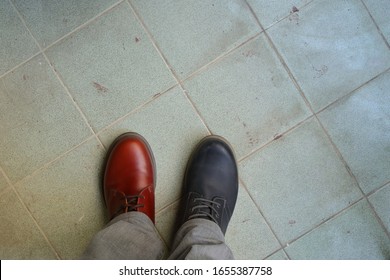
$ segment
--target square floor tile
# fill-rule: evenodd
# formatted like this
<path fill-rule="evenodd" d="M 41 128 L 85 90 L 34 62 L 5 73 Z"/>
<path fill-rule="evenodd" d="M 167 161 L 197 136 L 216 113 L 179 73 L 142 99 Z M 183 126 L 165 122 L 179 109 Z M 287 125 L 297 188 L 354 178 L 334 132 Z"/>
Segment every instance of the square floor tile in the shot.
<path fill-rule="evenodd" d="M 91 133 L 85 122 L 44 58 L 40 55 L 0 79 L 0 131 L 0 164 L 10 179 L 14 182 L 26 176 L 44 164 L 55 158 L 87 138 Z"/>
<path fill-rule="evenodd" d="M 0 1 L 0 62 L 0 76 L 9 70 L 31 57 L 40 50 L 18 16 L 11 4 L 7 1 Z"/>
<path fill-rule="evenodd" d="M 124 2 L 108 13 L 54 46 L 47 51 L 48 56 L 82 110 L 90 122 L 94 129 L 98 131 L 145 102 L 154 95 L 168 89 L 175 82 L 168 69 L 148 38 L 145 32 L 135 18 L 128 3 Z"/>
<path fill-rule="evenodd" d="M 51 43 L 68 33 L 80 25 L 86 22 L 118 1 L 119 0 L 97 0 L 93 1 L 87 0 L 48 1 L 38 0 L 13 0 L 15 5 L 24 18 L 28 27 L 31 31 L 33 35 L 41 45 L 43 47 L 47 46 Z"/>
<path fill-rule="evenodd" d="M 2 260 L 7 259 L 56 259 L 56 255 L 51 248 L 29 214 L 28 213 L 19 200 L 13 190 L 9 189 L 0 196 L 0 257 Z"/>
<path fill-rule="evenodd" d="M 390 72 L 387 72 L 363 87 L 353 94 L 342 100 L 319 114 L 320 119 L 351 169 L 364 192 L 367 193 L 377 188 L 390 181 L 390 96 L 388 90 L 390 86 Z"/>
<path fill-rule="evenodd" d="M 363 200 L 337 216 L 296 241 L 285 249 L 292 259 L 372 259 L 390 259 L 390 240 L 376 219 L 366 200 Z"/>
<path fill-rule="evenodd" d="M 276 46 L 288 65 L 315 111 L 319 110 L 353 90 L 390 67 L 390 52 L 361 1 L 315 1 L 286 19 L 271 27 L 268 32 Z"/>
<path fill-rule="evenodd" d="M 241 0 L 213 1 L 206 0 L 166 1 L 151 1 L 135 0 L 131 2 L 135 7 L 170 64 L 180 78 L 186 77 L 193 72 L 214 59 L 224 52 L 238 45 L 255 34 L 261 31 L 245 2 Z"/>
<path fill-rule="evenodd" d="M 363 196 L 335 152 L 331 144 L 317 122 L 312 119 L 291 132 L 262 149 L 239 164 L 241 176 L 253 198 L 277 235 L 283 243 L 287 243 L 312 228 L 358 199 Z"/>
<path fill-rule="evenodd" d="M 103 200 L 101 185 L 100 181 L 104 155 L 104 151 L 95 138 L 80 146 L 32 177 L 26 179 L 17 184 L 16 188 L 29 209 L 62 259 L 79 259 L 84 250 L 96 232 L 103 228 L 107 221 L 106 210 Z"/>
<path fill-rule="evenodd" d="M 374 209 L 382 221 L 386 228 L 389 233 L 390 231 L 390 184 L 387 184 L 386 186 L 370 196 L 369 199 L 374 208 Z"/>
<path fill-rule="evenodd" d="M 379 27 L 381 31 L 389 43 L 390 43 L 390 18 L 388 14 L 388 12 L 390 9 L 390 1 L 386 0 L 364 0 L 363 2 L 365 3 L 369 11 L 373 17 L 375 21 Z"/>
<path fill-rule="evenodd" d="M 300 8 L 308 3 L 309 3 L 313 0 L 285 0 L 281 1 L 281 0 L 276 1 L 262 0 L 246 0 L 252 8 L 261 23 L 264 28 L 268 28 L 271 25 L 277 22 L 283 18 L 295 12 L 299 11 Z"/>
<path fill-rule="evenodd" d="M 123 133 L 130 131 L 136 132 L 143 135 L 151 146 L 156 162 L 157 176 L 156 199 L 156 209 L 157 211 L 170 204 L 179 198 L 181 194 L 182 182 L 186 165 L 193 148 L 203 137 L 207 135 L 207 130 L 178 86 L 158 98 L 140 110 L 104 131 L 99 136 L 102 140 L 105 146 L 109 147 L 116 137 Z"/>
<path fill-rule="evenodd" d="M 222 135 L 229 140 L 235 148 L 238 159 L 246 155 L 309 116 L 310 112 L 291 80 L 266 40 L 264 35 L 260 35 L 260 37 L 241 47 L 228 56 L 209 67 L 208 69 L 186 81 L 184 85 L 193 101 L 213 133 Z"/>
<path fill-rule="evenodd" d="M 235 259 L 241 259 L 245 260 L 254 259 L 263 259 L 268 255 L 280 248 L 280 245 L 276 238 L 260 213 L 244 188 L 240 186 L 238 197 L 234 211 L 226 233 L 226 242 L 233 252 Z"/>

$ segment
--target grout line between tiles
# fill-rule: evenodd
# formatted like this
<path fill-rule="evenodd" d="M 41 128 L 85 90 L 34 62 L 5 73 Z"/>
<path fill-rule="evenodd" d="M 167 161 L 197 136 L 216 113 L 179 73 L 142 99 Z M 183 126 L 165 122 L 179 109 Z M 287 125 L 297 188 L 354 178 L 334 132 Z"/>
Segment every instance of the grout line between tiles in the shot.
<path fill-rule="evenodd" d="M 374 18 L 370 11 L 366 5 L 363 0 L 361 0 L 361 2 L 365 8 L 369 15 L 375 25 L 377 29 L 377 30 L 381 36 L 388 48 L 390 49 L 390 45 L 383 33 L 381 29 Z"/>
<path fill-rule="evenodd" d="M 154 47 L 162 59 L 166 66 L 170 71 L 172 75 L 179 85 L 182 90 L 183 93 L 191 105 L 205 127 L 208 131 L 209 134 L 212 134 L 211 131 L 200 112 L 195 105 L 184 88 L 182 82 L 179 78 L 177 74 L 169 63 L 167 59 L 163 53 L 152 35 L 150 31 L 147 27 L 145 23 L 140 16 L 137 11 L 130 2 L 131 1 L 127 1 L 127 2 L 131 9 L 133 13 L 144 29 L 152 43 Z"/>
<path fill-rule="evenodd" d="M 17 65 L 4 73 L 0 75 L 0 79 L 2 79 L 2 78 L 16 70 L 18 68 L 22 66 L 32 60 L 36 57 L 40 55 L 42 52 L 40 51 L 38 52 L 31 57 Z"/>
<path fill-rule="evenodd" d="M 19 184 L 24 181 L 28 179 L 32 178 L 42 171 L 43 170 L 49 167 L 49 166 L 63 158 L 70 153 L 87 142 L 97 137 L 95 135 L 91 135 L 80 143 L 74 146 L 68 150 L 63 153 L 59 155 L 55 158 L 44 164 L 35 170 L 31 173 L 19 180 L 14 183 L 15 185 Z"/>
<path fill-rule="evenodd" d="M 105 149 L 104 146 L 101 141 L 97 136 L 95 132 L 89 122 L 86 116 L 79 106 L 76 102 L 69 89 L 65 84 L 49 59 L 45 53 L 37 40 L 34 36 L 30 29 L 28 27 L 22 15 L 21 14 L 13 4 L 11 0 L 11 5 L 12 5 L 19 17 L 22 22 L 22 23 L 39 48 L 41 53 L 45 59 L 49 66 L 52 71 L 57 78 L 57 79 L 60 83 L 76 109 L 77 109 L 80 115 L 94 136 L 101 146 Z M 81 26 L 84 26 L 97 18 L 98 17 L 94 17 L 94 18 L 83 25 Z M 104 14 L 106 12 L 110 10 L 108 9 L 103 12 L 104 13 L 98 14 L 100 15 Z M 112 8 L 119 4 L 118 2 L 117 4 L 111 7 Z M 77 31 L 74 30 L 72 33 Z"/>
<path fill-rule="evenodd" d="M 390 181 L 388 181 L 379 187 L 366 194 L 367 198 L 368 197 L 372 195 L 385 188 L 390 182 Z"/>
<path fill-rule="evenodd" d="M 366 199 L 363 195 L 362 197 L 358 198 L 356 201 L 352 202 L 345 207 L 333 214 L 329 217 L 324 219 L 319 223 L 311 228 L 312 229 L 307 230 L 303 233 L 296 237 L 288 241 L 284 246 L 284 248 L 286 248 L 296 241 L 307 235 L 323 225 L 335 218 L 343 213 L 347 211 L 354 206 L 360 202 Z"/>
<path fill-rule="evenodd" d="M 5 179 L 7 183 L 7 187 L 2 191 L 0 193 L 0 198 L 8 189 L 12 188 L 12 184 L 10 180 L 6 174 L 3 168 L 2 167 L 1 165 L 0 167 L 0 174 L 3 175 L 3 176 Z"/>
<path fill-rule="evenodd" d="M 112 4 L 112 5 L 96 15 L 84 23 L 80 25 L 68 33 L 64 35 L 55 41 L 51 43 L 47 46 L 43 48 L 42 49 L 43 52 L 45 52 L 50 48 L 58 43 L 63 40 L 82 29 L 93 22 L 97 20 L 104 15 L 108 13 L 116 7 L 123 3 L 126 0 L 120 0 L 116 3 Z"/>
<path fill-rule="evenodd" d="M 285 61 L 273 42 L 267 31 L 263 27 L 255 13 L 252 8 L 246 0 L 246 2 L 249 8 L 256 20 L 259 25 L 264 31 L 266 37 L 269 43 L 283 65 L 294 84 L 297 89 L 304 100 L 307 106 L 315 117 L 326 135 L 332 146 L 334 150 L 356 184 L 361 193 L 366 200 L 369 204 L 371 209 L 375 214 L 376 218 L 383 228 L 390 239 L 390 235 L 386 228 L 368 199 L 367 196 L 362 189 L 356 177 L 349 166 L 336 145 L 331 138 L 329 134 L 319 119 L 316 112 L 313 109 L 310 103 L 306 97 L 302 89 L 298 83 L 292 72 Z M 379 76 L 390 69 L 388 69 L 373 78 L 363 84 L 356 89 L 346 95 L 349 96 L 355 92 L 360 88 L 375 78 Z M 374 21 L 382 37 L 385 38 L 377 25 L 375 21 Z M 344 96 L 332 103 L 333 104 L 346 97 Z M 385 40 L 388 47 L 389 47 L 389 43 Z M 365 6 L 367 11 L 368 11 L 367 7 Z M 373 20 L 371 13 L 370 15 Z M 330 105 L 326 107 L 327 109 Z"/>
<path fill-rule="evenodd" d="M 257 23 L 263 31 L 264 29 L 264 33 L 268 43 L 275 53 L 279 60 L 283 66 L 294 85 L 303 99 L 306 104 L 306 105 L 312 113 L 312 114 L 316 114 L 315 113 L 310 103 L 306 97 L 301 87 L 298 83 L 292 72 L 285 61 L 283 57 L 272 40 L 268 33 L 264 28 L 261 23 L 254 11 L 253 9 L 246 0 L 245 1 L 246 3 L 254 17 Z"/>
<path fill-rule="evenodd" d="M 263 32 L 264 31 L 261 31 L 250 37 L 241 43 L 234 47 L 228 50 L 209 62 L 193 72 L 183 79 L 182 78 L 183 83 L 187 81 L 192 79 L 192 78 L 200 73 L 205 71 L 211 66 L 217 63 L 221 60 L 230 55 L 238 49 L 251 42 L 258 38 Z"/>
<path fill-rule="evenodd" d="M 314 119 L 315 115 L 310 115 L 293 126 L 281 133 L 276 135 L 275 137 L 264 144 L 256 148 L 245 155 L 239 159 L 237 161 L 238 164 L 243 162 L 252 156 L 257 153 L 261 150 L 270 145 L 275 141 L 291 133 L 299 127 L 304 123 L 310 120 L 310 119 Z"/>
<path fill-rule="evenodd" d="M 46 242 L 49 246 L 53 253 L 55 254 L 56 258 L 60 260 L 61 258 L 59 254 L 56 250 L 55 248 L 35 218 L 32 213 L 28 208 L 20 196 L 15 186 L 11 181 L 1 166 L 0 167 L 0 174 L 2 174 L 8 184 L 8 186 L 5 190 L 0 193 L 0 197 L 1 196 L 6 192 L 10 191 L 14 192 L 21 204 L 24 209 L 28 214 Z"/>
<path fill-rule="evenodd" d="M 289 17 L 294 13 L 290 12 L 291 13 L 287 15 L 282 17 L 274 22 L 270 24 L 270 25 L 265 28 L 263 27 L 265 31 L 271 28 L 280 22 L 283 21 Z M 301 6 L 300 6 L 298 11 L 299 11 L 309 5 L 316 0 L 312 0 L 308 2 Z M 250 6 L 250 5 L 247 1 L 247 5 Z"/>
<path fill-rule="evenodd" d="M 357 87 L 350 92 L 344 95 L 331 103 L 323 108 L 316 112 L 315 115 L 319 115 L 319 114 L 333 106 L 338 103 L 350 97 L 354 94 L 359 90 L 365 86 L 381 76 L 387 74 L 385 73 L 390 72 L 390 67 L 378 74 L 372 78 L 365 82 L 361 85 Z"/>
<path fill-rule="evenodd" d="M 284 251 L 283 246 L 284 248 L 283 244 L 272 227 L 271 224 L 266 217 L 260 207 L 256 202 L 246 185 L 242 178 L 240 176 L 239 181 L 240 183 L 246 192 L 249 196 L 252 202 L 255 206 L 260 214 L 263 218 L 267 225 L 278 242 L 280 246 L 281 247 L 267 256 L 264 258 L 266 258 L 273 254 L 281 249 Z M 289 257 L 286 252 L 285 252 L 288 257 L 289 259 Z"/>
<path fill-rule="evenodd" d="M 355 175 L 347 162 L 344 158 L 337 146 L 332 140 L 330 135 L 322 123 L 319 119 L 317 115 L 315 115 L 315 117 L 322 128 L 328 139 L 333 147 L 334 150 L 345 167 L 358 188 L 363 196 L 363 197 L 367 202 L 368 203 L 370 208 L 373 212 L 376 219 L 381 226 L 384 231 L 387 235 L 390 240 L 390 234 L 387 230 L 386 227 L 375 210 L 368 198 L 368 196 L 363 190 Z"/>
<path fill-rule="evenodd" d="M 167 89 L 153 96 L 140 105 L 133 109 L 129 112 L 122 116 L 117 119 L 101 129 L 96 133 L 97 136 L 101 135 L 101 134 L 110 128 L 114 126 L 130 116 L 137 113 L 138 112 L 148 105 L 166 94 L 171 90 L 177 86 L 178 86 L 178 84 L 174 84 Z"/>
<path fill-rule="evenodd" d="M 20 196 L 18 192 L 14 186 L 13 188 L 13 192 L 15 193 L 23 207 L 29 214 L 29 215 L 45 240 L 50 247 L 51 249 L 54 253 L 58 260 L 60 260 L 62 259 L 52 243 L 35 218 L 30 210 L 24 202 Z"/>

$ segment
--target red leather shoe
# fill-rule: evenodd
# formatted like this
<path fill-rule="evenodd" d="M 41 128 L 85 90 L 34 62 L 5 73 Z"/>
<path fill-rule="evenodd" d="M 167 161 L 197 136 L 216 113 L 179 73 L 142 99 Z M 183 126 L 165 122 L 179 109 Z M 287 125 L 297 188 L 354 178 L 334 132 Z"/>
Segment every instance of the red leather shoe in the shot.
<path fill-rule="evenodd" d="M 112 219 L 120 214 L 132 211 L 138 211 L 147 215 L 155 223 L 155 205 L 154 192 L 156 179 L 155 170 L 155 161 L 150 147 L 146 140 L 139 134 L 130 132 L 122 135 L 117 138 L 112 145 L 109 151 L 105 169 L 103 186 L 104 188 L 104 196 L 110 219 Z"/>

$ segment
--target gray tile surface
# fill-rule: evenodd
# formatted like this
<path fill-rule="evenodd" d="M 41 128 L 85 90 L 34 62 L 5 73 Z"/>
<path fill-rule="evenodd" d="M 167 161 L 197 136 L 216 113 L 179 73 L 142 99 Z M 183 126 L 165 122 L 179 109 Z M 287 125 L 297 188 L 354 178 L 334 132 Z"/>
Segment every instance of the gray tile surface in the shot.
<path fill-rule="evenodd" d="M 242 178 L 253 198 L 262 211 L 265 217 L 270 223 L 276 234 L 284 244 L 293 240 L 358 199 L 361 194 L 354 182 L 334 151 L 326 136 L 315 120 L 310 120 L 290 133 L 274 142 L 239 164 Z"/>
<path fill-rule="evenodd" d="M 32 60 L 0 79 L 0 126 L 1 130 L 0 139 L 0 164 L 12 182 L 19 180 L 84 140 L 92 133 L 73 104 L 43 56 L 39 55 Z"/>
<path fill-rule="evenodd" d="M 17 13 L 9 2 L 4 0 L 0 2 L 0 72 L 0 76 L 9 70 L 21 63 L 27 59 L 31 58 L 34 54 L 38 53 L 39 49 L 30 35 L 28 31 L 24 26 Z"/>
<path fill-rule="evenodd" d="M 266 28 L 276 23 L 282 19 L 296 12 L 298 12 L 301 7 L 313 1 L 311 0 L 280 0 L 276 1 L 260 0 L 247 0 L 250 6 L 253 10 L 263 27 Z"/>
<path fill-rule="evenodd" d="M 369 200 L 372 204 L 374 209 L 383 223 L 388 232 L 390 232 L 390 202 L 389 204 L 390 198 L 390 184 L 387 184 L 386 186 L 373 194 L 369 197 Z"/>
<path fill-rule="evenodd" d="M 361 259 L 365 260 L 372 259 L 390 259 L 390 239 L 376 220 L 373 213 L 365 199 L 347 210 L 290 245 L 286 250 L 292 259 Z"/>
<path fill-rule="evenodd" d="M 360 89 L 352 95 L 340 101 L 321 113 L 319 117 L 335 143 L 352 170 L 364 192 L 367 193 L 381 186 L 390 180 L 390 96 L 388 90 L 390 86 L 390 72 L 387 72 Z"/>
<path fill-rule="evenodd" d="M 364 0 L 363 2 L 365 3 L 368 8 L 369 11 L 373 17 L 380 29 L 380 30 L 383 34 L 387 40 L 388 43 L 390 43 L 390 17 L 389 17 L 387 12 L 390 8 L 390 2 L 386 0 Z"/>
<path fill-rule="evenodd" d="M 119 2 L 116 0 L 96 0 L 98 1 L 80 0 L 54 1 L 36 0 L 12 0 L 19 11 L 23 16 L 29 29 L 42 47 L 46 47 L 55 41 L 68 33 L 77 27 L 86 22 L 112 5 Z"/>
<path fill-rule="evenodd" d="M 276 46 L 299 83 L 315 111 L 317 111 L 346 94 L 390 67 L 390 52 L 376 28 L 364 6 L 360 1 L 323 1 L 319 0 L 312 3 L 278 24 L 269 29 L 269 33 Z"/>
<path fill-rule="evenodd" d="M 230 55 L 184 83 L 185 87 L 193 101 L 213 133 L 221 135 L 231 142 L 235 149 L 238 158 L 240 158 L 271 140 L 276 136 L 309 116 L 310 113 L 303 100 L 289 78 L 287 73 L 266 41 L 265 36 L 261 35 L 260 37 L 236 50 Z"/>
<path fill-rule="evenodd" d="M 235 259 L 263 259 L 274 251 L 281 247 L 280 246 L 276 238 L 260 213 L 244 188 L 240 186 L 239 192 L 235 209 L 233 215 L 226 233 L 226 242 L 230 247 L 234 255 Z"/>
<path fill-rule="evenodd" d="M 199 1 L 188 0 L 182 1 L 160 1 L 156 0 L 152 1 L 133 0 L 131 2 L 150 31 L 170 64 L 180 78 L 184 78 L 205 64 L 216 58 L 222 53 L 238 45 L 255 34 L 261 31 L 244 1 L 240 0 L 216 1 L 203 0 Z"/>
<path fill-rule="evenodd" d="M 101 129 L 147 101 L 154 95 L 167 89 L 174 84 L 174 80 L 165 64 L 153 47 L 146 34 L 135 18 L 126 2 L 125 2 L 73 35 L 55 45 L 46 52 L 48 56 L 93 127 L 97 131 Z"/>

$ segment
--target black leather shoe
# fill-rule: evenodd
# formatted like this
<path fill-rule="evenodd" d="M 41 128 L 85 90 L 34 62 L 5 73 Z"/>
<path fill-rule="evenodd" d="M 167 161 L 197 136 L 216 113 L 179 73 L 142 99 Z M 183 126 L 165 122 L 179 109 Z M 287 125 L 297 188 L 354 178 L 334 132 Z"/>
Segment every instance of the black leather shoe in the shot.
<path fill-rule="evenodd" d="M 184 200 L 184 215 L 181 224 L 191 219 L 202 218 L 212 221 L 218 224 L 224 235 L 234 210 L 237 198 L 238 190 L 238 171 L 234 153 L 228 142 L 220 136 L 206 136 L 198 145 L 192 154 L 188 162 L 183 182 Z"/>

